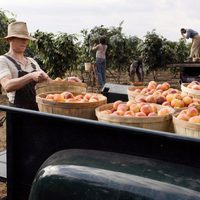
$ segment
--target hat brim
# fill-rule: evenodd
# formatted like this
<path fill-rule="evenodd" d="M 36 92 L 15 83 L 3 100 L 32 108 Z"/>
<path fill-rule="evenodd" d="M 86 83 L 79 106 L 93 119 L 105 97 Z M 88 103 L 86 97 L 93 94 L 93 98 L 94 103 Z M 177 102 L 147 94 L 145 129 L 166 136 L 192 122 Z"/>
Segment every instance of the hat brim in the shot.
<path fill-rule="evenodd" d="M 7 39 L 12 38 L 14 38 L 12 37 L 18 38 L 32 40 L 32 41 L 36 40 L 36 39 L 30 36 L 18 35 L 10 35 L 3 38 Z"/>

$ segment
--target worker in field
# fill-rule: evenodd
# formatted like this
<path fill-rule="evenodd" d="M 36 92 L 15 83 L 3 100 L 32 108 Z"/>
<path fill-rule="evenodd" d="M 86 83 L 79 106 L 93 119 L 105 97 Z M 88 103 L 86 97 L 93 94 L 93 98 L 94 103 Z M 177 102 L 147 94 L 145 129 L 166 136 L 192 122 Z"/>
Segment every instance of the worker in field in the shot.
<path fill-rule="evenodd" d="M 9 45 L 9 51 L 5 54 L 0 56 L 0 83 L 5 91 L 7 92 L 8 99 L 11 106 L 27 109 L 38 110 L 38 107 L 36 101 L 36 95 L 35 86 L 37 82 L 51 81 L 51 79 L 40 67 L 36 61 L 32 58 L 24 56 L 24 53 L 28 45 L 30 40 L 36 40 L 29 35 L 26 23 L 24 22 L 14 22 L 8 25 L 8 33 L 5 38 Z"/>
<path fill-rule="evenodd" d="M 188 57 L 187 61 L 200 61 L 200 36 L 197 31 L 193 30 L 194 29 L 189 29 L 181 28 L 181 34 L 185 40 L 186 39 L 187 39 L 191 38 L 192 39 L 192 43 L 190 52 L 190 56 Z"/>
<path fill-rule="evenodd" d="M 102 88 L 106 82 L 106 55 L 107 47 L 108 47 L 106 43 L 106 38 L 104 37 L 100 37 L 99 42 L 98 44 L 95 43 L 92 48 L 92 50 L 96 51 L 96 73 L 98 81 L 98 87 Z"/>
<path fill-rule="evenodd" d="M 135 77 L 136 75 L 139 82 L 144 82 L 144 74 L 143 63 L 142 56 L 139 56 L 138 59 L 134 60 L 130 66 L 129 71 L 130 80 L 131 82 L 135 82 Z"/>

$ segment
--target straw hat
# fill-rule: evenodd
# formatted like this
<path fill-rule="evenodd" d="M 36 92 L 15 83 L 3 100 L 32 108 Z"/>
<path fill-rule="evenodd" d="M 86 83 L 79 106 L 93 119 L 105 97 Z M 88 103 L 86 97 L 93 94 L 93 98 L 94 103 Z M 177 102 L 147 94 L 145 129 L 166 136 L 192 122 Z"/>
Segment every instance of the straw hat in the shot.
<path fill-rule="evenodd" d="M 8 25 L 8 35 L 4 38 L 6 39 L 11 38 L 13 37 L 26 39 L 30 40 L 34 40 L 36 39 L 30 36 L 29 35 L 26 23 L 24 22 L 14 22 Z"/>

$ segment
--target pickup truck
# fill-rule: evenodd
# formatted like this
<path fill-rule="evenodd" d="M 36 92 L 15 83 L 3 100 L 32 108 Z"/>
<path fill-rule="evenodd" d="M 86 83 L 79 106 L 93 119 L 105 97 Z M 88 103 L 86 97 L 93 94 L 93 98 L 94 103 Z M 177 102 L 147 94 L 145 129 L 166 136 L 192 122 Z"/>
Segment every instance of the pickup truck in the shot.
<path fill-rule="evenodd" d="M 102 199 L 111 200 L 180 200 L 195 200 L 200 199 L 200 139 L 177 135 L 172 133 L 158 131 L 154 131 L 140 128 L 112 124 L 66 116 L 51 114 L 16 108 L 1 105 L 0 110 L 6 111 L 7 141 L 7 200 L 64 200 L 68 199 L 73 200 L 98 200 Z"/>

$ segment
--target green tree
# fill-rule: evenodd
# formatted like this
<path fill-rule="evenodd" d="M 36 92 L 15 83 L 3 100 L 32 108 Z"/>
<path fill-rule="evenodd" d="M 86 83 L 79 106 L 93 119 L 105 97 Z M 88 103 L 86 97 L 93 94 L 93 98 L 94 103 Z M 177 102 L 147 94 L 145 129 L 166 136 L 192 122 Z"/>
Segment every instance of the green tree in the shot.
<path fill-rule="evenodd" d="M 7 11 L 3 11 L 1 8 L 0 10 L 0 55 L 1 55 L 7 52 L 8 50 L 8 45 L 5 41 L 4 38 L 7 34 L 7 30 L 8 24 L 14 21 L 15 21 L 14 15 L 13 13 L 9 13 L 14 17 L 12 18 L 7 17 L 6 12 L 9 12 Z"/>
<path fill-rule="evenodd" d="M 65 33 L 61 33 L 57 35 L 55 35 L 52 33 L 48 33 L 40 32 L 38 29 L 33 36 L 37 39 L 34 44 L 32 44 L 31 48 L 35 55 L 34 59 L 35 58 L 46 72 L 53 78 L 60 77 L 64 77 L 67 70 L 73 70 L 76 66 L 78 55 L 78 44 L 74 43 L 77 41 L 77 37 L 74 35 L 69 35 Z"/>
<path fill-rule="evenodd" d="M 93 44 L 98 42 L 98 40 L 101 36 L 105 37 L 108 45 L 108 49 L 106 54 L 107 60 L 107 70 L 112 74 L 111 70 L 109 69 L 117 69 L 118 71 L 118 75 L 117 80 L 119 83 L 121 71 L 127 71 L 127 69 L 130 64 L 130 60 L 131 60 L 138 55 L 137 46 L 140 41 L 140 39 L 134 36 L 132 36 L 126 37 L 122 32 L 122 28 L 123 20 L 119 25 L 118 27 L 113 27 L 107 28 L 102 25 L 98 27 L 99 26 L 96 26 L 92 29 L 90 31 L 84 30 L 82 31 L 83 37 L 84 38 L 83 43 L 81 47 L 83 51 L 83 60 L 89 56 L 91 58 L 89 59 L 94 61 L 95 57 L 95 53 L 90 51 L 90 47 L 94 45 Z"/>

